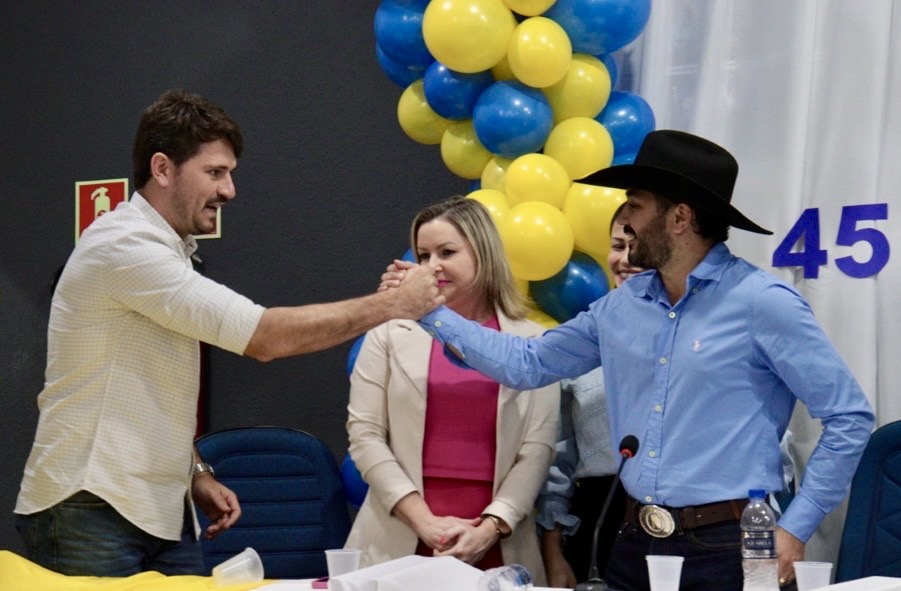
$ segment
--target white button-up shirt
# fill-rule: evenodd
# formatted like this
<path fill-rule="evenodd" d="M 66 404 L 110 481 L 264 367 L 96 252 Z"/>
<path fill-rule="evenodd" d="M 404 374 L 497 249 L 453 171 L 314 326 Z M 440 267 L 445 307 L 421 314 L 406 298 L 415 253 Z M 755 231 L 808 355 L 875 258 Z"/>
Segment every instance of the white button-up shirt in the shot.
<path fill-rule="evenodd" d="M 199 385 L 199 340 L 241 355 L 256 329 L 264 309 L 239 294 L 195 272 L 189 257 L 198 248 L 192 237 L 183 240 L 137 192 L 130 200 L 95 221 L 84 233 L 66 265 L 53 298 L 48 331 L 48 352 L 45 387 L 38 397 L 40 415 L 35 441 L 28 459 L 15 512 L 26 515 L 51 507 L 82 489 L 102 497 L 134 525 L 159 538 L 179 540 L 183 522 L 184 499 L 189 489 Z"/>

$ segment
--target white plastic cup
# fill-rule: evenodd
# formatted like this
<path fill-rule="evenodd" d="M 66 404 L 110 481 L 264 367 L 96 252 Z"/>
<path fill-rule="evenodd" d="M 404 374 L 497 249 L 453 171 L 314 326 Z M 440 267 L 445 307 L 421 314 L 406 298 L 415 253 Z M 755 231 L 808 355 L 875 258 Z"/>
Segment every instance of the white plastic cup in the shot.
<path fill-rule="evenodd" d="M 325 551 L 329 577 L 333 578 L 349 572 L 356 571 L 359 567 L 361 550 L 357 549 L 331 549 Z"/>
<path fill-rule="evenodd" d="M 220 587 L 231 585 L 254 583 L 261 582 L 264 577 L 263 563 L 254 548 L 248 548 L 240 553 L 226 560 L 213 568 L 212 573 L 215 586 Z"/>
<path fill-rule="evenodd" d="M 685 557 L 679 556 L 649 555 L 646 557 L 651 591 L 678 591 L 681 577 L 681 568 Z"/>
<path fill-rule="evenodd" d="M 802 561 L 793 562 L 798 591 L 808 591 L 821 588 L 830 585 L 833 564 L 829 562 Z"/>

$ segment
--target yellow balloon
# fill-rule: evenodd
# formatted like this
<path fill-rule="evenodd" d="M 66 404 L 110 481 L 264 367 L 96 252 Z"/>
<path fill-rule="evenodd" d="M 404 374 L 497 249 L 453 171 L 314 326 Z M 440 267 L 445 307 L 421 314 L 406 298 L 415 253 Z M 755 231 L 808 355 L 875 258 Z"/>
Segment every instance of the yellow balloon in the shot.
<path fill-rule="evenodd" d="M 496 226 L 498 226 L 510 208 L 505 196 L 502 192 L 492 189 L 478 189 L 468 194 L 467 197 L 481 203 L 489 212 Z"/>
<path fill-rule="evenodd" d="M 487 149 L 482 146 L 475 133 L 472 120 L 451 121 L 441 138 L 441 156 L 446 166 L 455 174 L 463 178 L 472 180 L 479 178 L 485 166 L 493 156 Z"/>
<path fill-rule="evenodd" d="M 542 201 L 562 210 L 571 182 L 570 178 L 562 165 L 551 157 L 544 154 L 530 153 L 517 158 L 510 164 L 506 174 L 505 185 L 505 190 L 507 201 L 511 206 L 530 201 Z"/>
<path fill-rule="evenodd" d="M 559 82 L 542 90 L 551 105 L 555 123 L 576 116 L 594 118 L 600 113 L 608 101 L 611 90 L 611 81 L 609 71 L 603 62 L 594 56 L 583 54 L 574 54 L 569 68 L 566 74 Z"/>
<path fill-rule="evenodd" d="M 500 62 L 491 68 L 491 72 L 494 79 L 496 81 L 515 80 L 516 78 L 510 67 L 509 61 L 506 54 L 505 55 Z"/>
<path fill-rule="evenodd" d="M 505 192 L 505 178 L 507 170 L 513 159 L 504 158 L 499 156 L 494 156 L 486 165 L 481 174 L 480 188 L 485 189 L 495 189 L 502 192 Z"/>
<path fill-rule="evenodd" d="M 554 328 L 560 324 L 552 317 L 543 311 L 537 308 L 532 308 L 530 307 L 526 318 L 538 324 L 547 329 Z"/>
<path fill-rule="evenodd" d="M 419 143 L 431 145 L 439 144 L 446 129 L 451 121 L 435 113 L 426 101 L 423 88 L 423 79 L 419 79 L 408 86 L 402 94 L 398 102 L 397 114 L 400 125 L 403 130 L 410 138 Z"/>
<path fill-rule="evenodd" d="M 473 73 L 489 70 L 505 56 L 516 22 L 514 15 L 501 0 L 432 0 L 423 13 L 422 30 L 425 43 L 432 56 L 451 70 L 464 73 Z"/>
<path fill-rule="evenodd" d="M 556 22 L 546 17 L 536 16 L 526 19 L 517 26 L 510 40 L 507 56 L 511 70 L 519 81 L 531 87 L 544 88 L 559 82 L 566 74 L 572 61 L 572 45 L 567 32 Z"/>
<path fill-rule="evenodd" d="M 537 281 L 549 278 L 561 270 L 570 259 L 574 244 L 573 230 L 565 215 L 558 209 L 546 203 L 532 201 L 513 206 L 504 217 L 498 229 L 514 276 L 529 281 Z"/>
<path fill-rule="evenodd" d="M 543 13 L 554 4 L 556 0 L 503 0 L 506 6 L 518 14 L 525 16 L 535 16 Z"/>
<path fill-rule="evenodd" d="M 595 258 L 603 269 L 607 270 L 607 257 L 610 247 L 610 227 L 613 215 L 618 207 L 626 200 L 625 190 L 597 186 L 580 183 L 573 183 L 567 194 L 563 212 L 573 228 L 575 248 Z"/>
<path fill-rule="evenodd" d="M 573 117 L 562 121 L 554 126 L 544 146 L 544 153 L 554 158 L 563 165 L 572 180 L 581 179 L 603 168 L 609 167 L 612 161 L 614 148 L 610 134 L 602 124 L 592 118 L 584 117 Z"/>
<path fill-rule="evenodd" d="M 514 282 L 520 292 L 526 297 L 528 302 L 530 306 L 534 307 L 534 304 L 531 299 L 529 295 L 529 284 L 528 280 L 518 278 L 514 277 Z"/>

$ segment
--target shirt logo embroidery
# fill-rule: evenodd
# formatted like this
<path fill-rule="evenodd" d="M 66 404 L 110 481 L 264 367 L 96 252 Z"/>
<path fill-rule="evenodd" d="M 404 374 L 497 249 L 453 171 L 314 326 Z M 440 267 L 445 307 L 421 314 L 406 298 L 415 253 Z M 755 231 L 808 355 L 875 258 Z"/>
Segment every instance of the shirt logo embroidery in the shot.
<path fill-rule="evenodd" d="M 698 352 L 701 348 L 702 347 L 701 343 L 699 339 L 695 339 L 692 343 L 692 347 L 691 347 L 694 352 Z"/>

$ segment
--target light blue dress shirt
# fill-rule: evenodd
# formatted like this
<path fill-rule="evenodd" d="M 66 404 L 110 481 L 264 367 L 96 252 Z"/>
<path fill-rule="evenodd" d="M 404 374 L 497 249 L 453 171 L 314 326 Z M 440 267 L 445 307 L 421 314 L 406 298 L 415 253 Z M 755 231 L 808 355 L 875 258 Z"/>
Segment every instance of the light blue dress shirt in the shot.
<path fill-rule="evenodd" d="M 536 523 L 545 529 L 553 529 L 560 523 L 564 535 L 572 535 L 581 523 L 580 518 L 570 512 L 571 500 L 575 493 L 576 480 L 587 477 L 608 476 L 615 474 L 619 463 L 619 455 L 615 453 L 609 432 L 605 389 L 601 368 L 596 369 L 576 378 L 561 381 L 560 435 L 557 442 L 555 459 L 536 502 L 537 510 Z"/>
<path fill-rule="evenodd" d="M 806 301 L 790 286 L 734 255 L 720 242 L 688 276 L 685 295 L 672 306 L 656 270 L 634 276 L 572 320 L 529 340 L 486 330 L 442 307 L 422 319 L 423 326 L 468 365 L 509 386 L 524 390 L 583 374 L 603 364 L 613 442 L 630 433 L 640 440 L 638 455 L 626 464 L 621 477 L 628 493 L 641 502 L 681 507 L 747 497 L 749 489 L 782 490 L 780 444 L 797 399 L 805 404 L 811 417 L 822 420 L 824 431 L 808 462 L 802 486 L 778 524 L 806 543 L 822 519 L 844 499 L 875 420 L 873 412 L 862 390 L 814 318 Z"/>

